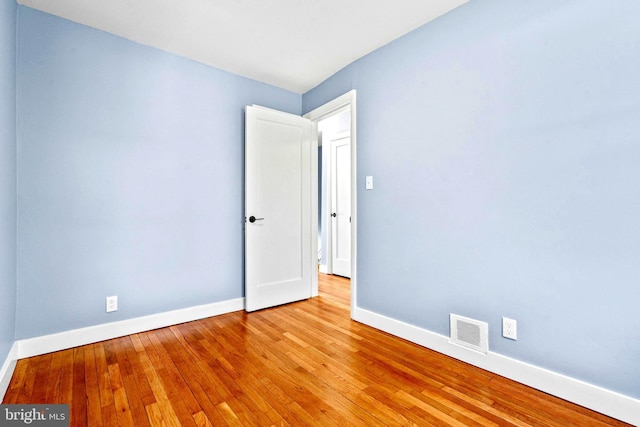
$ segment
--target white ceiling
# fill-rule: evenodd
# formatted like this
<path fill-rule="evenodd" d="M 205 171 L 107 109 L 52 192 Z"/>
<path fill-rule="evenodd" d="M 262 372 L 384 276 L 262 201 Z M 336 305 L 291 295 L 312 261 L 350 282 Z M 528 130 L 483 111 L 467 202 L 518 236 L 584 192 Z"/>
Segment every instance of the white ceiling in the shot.
<path fill-rule="evenodd" d="M 299 93 L 304 93 L 355 60 L 468 1 L 464 0 L 17 0 L 20 4 L 106 31 L 136 42 L 189 58 L 208 65 Z"/>

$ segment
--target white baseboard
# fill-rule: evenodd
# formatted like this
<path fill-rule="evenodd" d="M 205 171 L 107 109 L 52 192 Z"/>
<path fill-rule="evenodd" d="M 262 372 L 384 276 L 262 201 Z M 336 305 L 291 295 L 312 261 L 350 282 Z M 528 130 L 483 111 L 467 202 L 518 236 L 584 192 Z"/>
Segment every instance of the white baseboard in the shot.
<path fill-rule="evenodd" d="M 109 323 L 43 336 L 21 340 L 17 341 L 17 359 L 34 356 L 97 342 L 146 331 L 174 325 L 244 309 L 244 297 L 231 300 L 197 306 Z"/>
<path fill-rule="evenodd" d="M 0 371 L 0 402 L 2 401 L 9 385 L 18 359 L 35 356 L 128 335 L 228 313 L 244 309 L 244 297 L 231 300 L 197 306 L 109 323 L 43 336 L 15 341 Z"/>
<path fill-rule="evenodd" d="M 554 372 L 492 352 L 484 355 L 451 343 L 447 337 L 355 306 L 352 319 L 473 365 L 599 412 L 634 425 L 640 425 L 640 400 L 636 399 Z M 244 309 L 244 297 L 222 302 L 209 304 L 89 327 L 38 337 L 16 341 L 10 351 L 0 370 L 0 402 L 4 396 L 9 385 L 17 359 L 34 356 L 119 337 L 236 311 Z"/>
<path fill-rule="evenodd" d="M 3 400 L 10 383 L 16 364 L 18 358 L 18 346 L 16 342 L 14 342 L 5 360 L 0 369 L 0 403 Z"/>
<path fill-rule="evenodd" d="M 325 274 L 329 274 L 328 265 L 326 264 L 319 264 L 319 272 Z"/>
<path fill-rule="evenodd" d="M 353 319 L 357 321 L 473 365 L 558 397 L 631 424 L 640 426 L 640 400 L 635 399 L 555 372 L 551 371 L 489 351 L 486 355 L 457 345 L 449 342 L 449 337 L 438 334 L 355 306 L 353 313 Z"/>

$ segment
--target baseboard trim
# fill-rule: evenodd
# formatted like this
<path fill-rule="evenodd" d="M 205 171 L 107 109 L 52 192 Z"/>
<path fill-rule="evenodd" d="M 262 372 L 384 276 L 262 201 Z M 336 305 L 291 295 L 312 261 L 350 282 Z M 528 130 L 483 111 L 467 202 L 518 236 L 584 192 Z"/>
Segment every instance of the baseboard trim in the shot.
<path fill-rule="evenodd" d="M 634 425 L 640 425 L 640 400 L 635 399 L 570 377 L 489 351 L 486 355 L 465 348 L 449 342 L 449 337 L 438 334 L 355 306 L 352 319 L 441 353 L 561 398 Z"/>
<path fill-rule="evenodd" d="M 18 357 L 18 344 L 14 342 L 5 360 L 0 369 L 0 402 L 2 402 L 7 391 L 15 368 Z"/>
<path fill-rule="evenodd" d="M 230 300 L 197 306 L 109 323 L 67 331 L 59 333 L 16 341 L 14 348 L 17 344 L 17 359 L 35 356 L 119 337 L 169 326 L 232 312 L 244 309 L 244 298 Z"/>
<path fill-rule="evenodd" d="M 329 274 L 328 265 L 326 264 L 319 264 L 319 272 L 325 274 Z"/>

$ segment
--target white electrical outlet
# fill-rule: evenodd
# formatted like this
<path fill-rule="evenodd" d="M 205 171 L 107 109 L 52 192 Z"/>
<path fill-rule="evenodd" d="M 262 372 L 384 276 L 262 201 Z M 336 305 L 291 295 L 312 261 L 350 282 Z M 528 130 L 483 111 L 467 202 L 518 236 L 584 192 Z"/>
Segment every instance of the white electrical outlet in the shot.
<path fill-rule="evenodd" d="M 503 337 L 514 340 L 517 340 L 517 321 L 509 318 L 504 317 L 502 318 L 503 324 L 502 333 Z"/>
<path fill-rule="evenodd" d="M 118 307 L 118 297 L 116 296 L 110 296 L 106 298 L 106 311 L 107 313 L 117 311 Z"/>

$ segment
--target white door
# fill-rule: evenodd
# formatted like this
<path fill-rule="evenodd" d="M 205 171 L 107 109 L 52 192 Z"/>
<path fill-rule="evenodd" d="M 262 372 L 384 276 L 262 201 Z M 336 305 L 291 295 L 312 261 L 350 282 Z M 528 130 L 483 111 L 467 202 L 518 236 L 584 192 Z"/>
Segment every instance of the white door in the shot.
<path fill-rule="evenodd" d="M 351 158 L 350 135 L 342 133 L 331 140 L 331 193 L 332 249 L 332 273 L 346 277 L 351 277 Z"/>
<path fill-rule="evenodd" d="M 312 285 L 312 193 L 312 124 L 310 120 L 290 114 L 255 106 L 247 106 L 246 111 L 245 159 L 245 305 L 247 312 L 304 299 L 311 297 Z"/>

